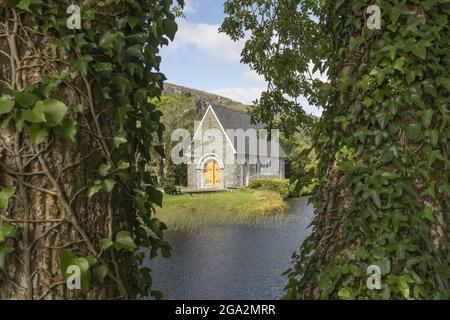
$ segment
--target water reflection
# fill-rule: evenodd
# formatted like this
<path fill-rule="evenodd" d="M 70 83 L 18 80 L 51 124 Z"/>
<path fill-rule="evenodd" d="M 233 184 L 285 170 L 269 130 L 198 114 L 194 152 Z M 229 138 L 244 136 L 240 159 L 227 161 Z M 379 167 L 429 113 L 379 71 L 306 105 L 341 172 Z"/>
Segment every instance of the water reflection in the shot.
<path fill-rule="evenodd" d="M 280 274 L 290 267 L 290 259 L 293 252 L 297 250 L 308 233 L 307 228 L 312 218 L 314 208 L 307 204 L 307 198 L 290 199 L 291 208 L 287 210 L 286 214 L 273 217 L 259 217 L 248 225 L 206 225 L 192 232 L 180 231 L 174 231 L 166 232 L 166 238 L 173 248 L 173 255 L 171 259 L 165 259 L 158 257 L 146 263 L 151 268 L 154 281 L 154 289 L 162 291 L 167 299 L 279 299 L 283 294 L 283 288 L 286 283 L 286 278 Z"/>

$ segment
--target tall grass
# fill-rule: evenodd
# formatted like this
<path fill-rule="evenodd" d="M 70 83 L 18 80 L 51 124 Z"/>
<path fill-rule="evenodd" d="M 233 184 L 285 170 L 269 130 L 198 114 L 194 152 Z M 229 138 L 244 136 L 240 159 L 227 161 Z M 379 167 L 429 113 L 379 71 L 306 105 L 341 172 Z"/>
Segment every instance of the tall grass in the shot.
<path fill-rule="evenodd" d="M 191 230 L 208 223 L 227 224 L 252 224 L 257 217 L 281 214 L 288 206 L 279 193 L 268 191 L 237 191 L 235 192 L 221 192 L 201 195 L 197 194 L 192 197 L 185 195 L 172 196 L 168 195 L 164 195 L 163 208 L 158 208 L 156 216 L 168 226 L 171 230 Z"/>

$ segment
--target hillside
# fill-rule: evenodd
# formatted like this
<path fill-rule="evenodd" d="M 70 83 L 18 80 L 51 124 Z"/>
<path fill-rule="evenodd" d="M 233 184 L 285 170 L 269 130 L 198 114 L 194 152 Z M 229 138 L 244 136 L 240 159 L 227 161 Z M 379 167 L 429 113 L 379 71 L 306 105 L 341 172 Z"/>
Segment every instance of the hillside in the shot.
<path fill-rule="evenodd" d="M 223 106 L 235 110 L 243 112 L 247 112 L 249 106 L 243 104 L 221 96 L 203 91 L 195 89 L 185 87 L 165 82 L 164 85 L 163 95 L 182 94 L 194 98 L 197 114 L 201 114 L 201 115 L 205 112 L 208 105 Z"/>

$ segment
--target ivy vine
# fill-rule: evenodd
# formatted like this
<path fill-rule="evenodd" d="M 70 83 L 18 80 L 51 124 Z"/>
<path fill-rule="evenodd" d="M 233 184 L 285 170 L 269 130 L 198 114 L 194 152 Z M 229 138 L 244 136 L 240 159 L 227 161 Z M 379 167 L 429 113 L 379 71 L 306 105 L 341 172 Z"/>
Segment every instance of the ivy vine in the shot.
<path fill-rule="evenodd" d="M 316 175 L 320 182 L 312 201 L 316 207 L 311 236 L 303 243 L 300 253 L 294 254 L 293 267 L 288 272 L 289 282 L 286 288 L 286 298 L 357 299 L 448 299 L 450 295 L 449 217 L 450 211 L 450 192 L 449 147 L 450 133 L 449 92 L 450 88 L 449 65 L 449 20 L 450 3 L 445 0 L 312 1 L 304 0 L 266 1 L 242 0 L 228 0 L 225 5 L 227 16 L 221 28 L 235 40 L 249 36 L 241 58 L 270 83 L 253 113 L 254 117 L 271 125 L 283 128 L 288 133 L 309 129 L 314 138 L 314 148 L 320 162 Z M 366 286 L 367 268 L 372 264 L 381 268 L 382 290 L 371 290 Z M 380 31 L 367 28 L 366 10 L 369 5 L 379 5 L 382 15 Z M 300 96 L 306 97 L 309 103 L 324 108 L 323 116 L 316 121 L 306 119 Z M 316 71 L 328 78 L 313 76 Z"/>
<path fill-rule="evenodd" d="M 28 298 L 49 298 L 56 287 L 65 283 L 68 265 L 77 265 L 82 273 L 82 290 L 79 296 L 89 297 L 88 288 L 102 286 L 106 278 L 113 282 L 108 287 L 107 297 L 124 299 L 139 296 L 161 297 L 161 292 L 153 291 L 150 270 L 141 266 L 145 255 L 139 248 L 150 248 L 150 256 L 154 257 L 160 250 L 165 257 L 170 256 L 170 246 L 163 239 L 164 224 L 153 217 L 154 205 L 162 205 L 162 197 L 146 167 L 156 143 L 153 137 L 161 136 L 164 128 L 160 121 L 161 113 L 149 100 L 161 94 L 165 77 L 159 70 L 160 63 L 159 48 L 173 40 L 177 29 L 175 18 L 184 4 L 182 0 L 178 0 L 178 6 L 171 0 L 129 0 L 81 1 L 2 0 L 0 4 L 0 39 L 3 44 L 0 49 L 1 59 L 6 59 L 0 81 L 0 117 L 2 132 L 0 166 L 0 215 L 0 277 L 8 280 L 7 260 L 15 249 L 24 263 L 26 285 L 17 285 L 24 289 Z M 34 247 L 43 239 L 68 222 L 76 232 L 77 241 L 59 244 L 60 281 L 48 284 L 39 297 L 33 294 L 33 278 L 43 270 L 33 270 Z M 108 204 L 98 213 L 90 211 L 89 215 L 104 214 L 109 224 L 107 233 L 94 234 L 81 223 L 75 204 L 99 201 L 106 198 Z M 54 219 L 36 218 L 30 205 L 30 190 L 57 199 L 62 215 Z M 79 156 L 71 163 L 50 163 L 49 158 L 54 150 L 62 150 L 62 145 L 80 149 L 87 142 L 90 152 Z M 95 170 L 83 173 L 90 179 L 89 185 L 74 185 L 70 179 L 62 181 L 68 172 L 76 176 L 76 170 L 86 163 L 95 165 Z M 67 7 L 73 4 L 80 5 L 82 27 L 79 31 L 67 29 Z M 127 199 L 130 207 L 126 214 L 118 217 L 115 212 L 116 197 Z M 41 236 L 33 239 L 31 229 L 37 224 L 46 225 Z M 47 187 L 38 184 L 36 179 L 45 179 Z M 13 215 L 20 208 L 21 218 Z"/>

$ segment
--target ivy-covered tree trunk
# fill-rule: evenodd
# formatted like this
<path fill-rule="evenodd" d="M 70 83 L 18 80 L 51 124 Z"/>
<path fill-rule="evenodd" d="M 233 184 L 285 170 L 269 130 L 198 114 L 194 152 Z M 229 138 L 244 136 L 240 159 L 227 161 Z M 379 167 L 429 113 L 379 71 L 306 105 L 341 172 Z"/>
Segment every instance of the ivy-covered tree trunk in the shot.
<path fill-rule="evenodd" d="M 228 15 L 221 28 L 235 40 L 251 35 L 242 53 L 242 60 L 264 76 L 269 85 L 252 113 L 257 119 L 282 129 L 288 134 L 313 123 L 314 148 L 319 160 L 317 175 L 320 185 L 312 200 L 316 209 L 312 232 L 294 259 L 294 267 L 290 270 L 286 298 L 321 299 L 333 298 L 352 299 L 427 299 L 450 297 L 449 217 L 450 212 L 449 129 L 449 21 L 450 3 L 445 0 L 418 1 L 413 0 L 363 1 L 357 0 L 333 1 L 286 0 L 274 2 L 269 0 L 255 1 L 229 0 L 224 5 Z M 305 112 L 298 100 L 300 96 L 306 97 L 309 103 L 323 108 L 323 115 L 318 121 L 305 119 Z M 381 271 L 381 289 L 369 288 L 367 284 L 369 265 Z M 379 8 L 380 30 L 369 19 L 376 17 Z M 328 79 L 314 75 L 315 71 L 322 73 Z"/>
<path fill-rule="evenodd" d="M 368 30 L 365 10 L 369 4 L 348 1 L 338 6 L 330 3 L 326 10 L 326 29 L 332 42 L 328 58 L 331 84 L 336 90 L 330 91 L 330 106 L 325 112 L 316 147 L 322 151 L 319 173 L 322 178 L 319 196 L 314 199 L 317 209 L 313 233 L 304 245 L 296 267 L 302 276 L 296 296 L 302 298 L 354 298 L 413 299 L 449 298 L 450 294 L 449 225 L 450 204 L 449 167 L 449 96 L 448 19 L 449 5 L 443 1 L 416 2 L 412 1 L 381 1 L 382 23 L 381 30 Z M 368 288 L 366 282 L 370 275 L 365 272 L 371 264 L 381 269 L 381 289 Z"/>
<path fill-rule="evenodd" d="M 118 298 L 123 299 L 152 294 L 149 269 L 138 267 L 144 256 L 137 251 L 138 246 L 150 246 L 154 255 L 158 249 L 169 250 L 162 238 L 163 225 L 151 217 L 153 203 L 161 204 L 161 197 L 143 168 L 150 159 L 151 138 L 154 132 L 160 133 L 159 114 L 146 98 L 161 94 L 163 75 L 156 71 L 159 65 L 158 47 L 172 39 L 176 30 L 171 0 L 130 2 L 106 1 L 100 7 L 97 1 L 84 1 L 81 11 L 81 29 L 71 30 L 65 25 L 68 18 L 66 11 L 73 1 L 53 1 L 37 2 L 8 0 L 0 2 L 0 152 L 0 299 Z M 80 272 L 80 287 L 70 280 L 72 265 Z M 68 279 L 76 288 L 67 286 Z"/>

